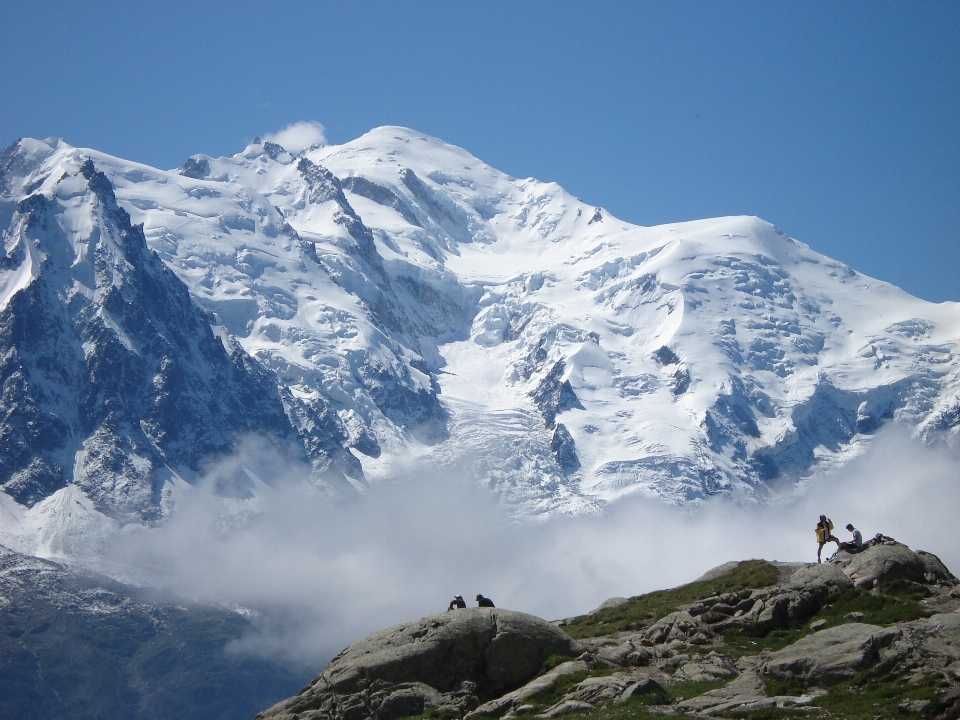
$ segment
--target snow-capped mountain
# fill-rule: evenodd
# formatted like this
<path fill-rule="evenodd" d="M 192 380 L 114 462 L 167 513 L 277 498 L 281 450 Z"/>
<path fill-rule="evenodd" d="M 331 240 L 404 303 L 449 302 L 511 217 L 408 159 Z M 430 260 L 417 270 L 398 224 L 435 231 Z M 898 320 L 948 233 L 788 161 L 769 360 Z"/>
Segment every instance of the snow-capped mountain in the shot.
<path fill-rule="evenodd" d="M 0 226 L 4 229 L 0 275 L 0 483 L 24 512 L 71 485 L 111 518 L 151 520 L 163 514 L 165 493 L 179 482 L 190 482 L 249 433 L 265 436 L 312 468 L 314 482 L 337 494 L 360 492 L 416 461 L 437 471 L 473 475 L 521 513 L 589 512 L 626 493 L 641 491 L 684 503 L 720 493 L 762 498 L 772 488 L 859 454 L 879 427 L 896 418 L 928 441 L 960 434 L 960 303 L 927 303 L 823 256 L 756 217 L 730 217 L 646 228 L 625 223 L 552 184 L 511 178 L 460 149 L 408 129 L 385 126 L 344 145 L 313 147 L 294 155 L 276 144 L 255 142 L 231 158 L 192 157 L 175 171 L 159 170 L 53 140 L 20 140 L 0 154 Z"/>

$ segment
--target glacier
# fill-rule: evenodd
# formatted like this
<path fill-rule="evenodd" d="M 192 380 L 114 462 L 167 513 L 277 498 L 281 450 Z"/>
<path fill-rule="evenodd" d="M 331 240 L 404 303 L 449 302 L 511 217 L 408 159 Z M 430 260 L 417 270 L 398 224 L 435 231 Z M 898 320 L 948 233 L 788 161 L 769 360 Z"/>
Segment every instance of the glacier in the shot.
<path fill-rule="evenodd" d="M 81 518 L 79 529 L 62 520 L 64 537 L 110 524 L 159 522 L 169 511 L 178 486 L 193 484 L 252 434 L 306 469 L 309 481 L 332 498 L 360 497 L 413 465 L 485 486 L 520 516 L 595 513 L 626 494 L 645 493 L 675 504 L 697 503 L 717 494 L 759 503 L 788 490 L 819 470 L 840 467 L 863 452 L 883 425 L 902 423 L 922 442 L 957 444 L 960 431 L 960 302 L 928 303 L 820 254 L 757 217 L 726 217 L 650 227 L 631 225 L 549 183 L 509 177 L 455 146 L 406 128 L 382 126 L 344 145 L 317 145 L 296 153 L 258 139 L 233 157 L 192 156 L 177 169 L 161 170 L 55 140 L 19 140 L 0 154 L 0 383 L 1 542 L 12 542 L 64 507 Z M 257 468 L 242 466 L 222 491 L 238 499 L 257 494 Z M 57 539 L 44 538 L 45 553 L 56 554 Z"/>

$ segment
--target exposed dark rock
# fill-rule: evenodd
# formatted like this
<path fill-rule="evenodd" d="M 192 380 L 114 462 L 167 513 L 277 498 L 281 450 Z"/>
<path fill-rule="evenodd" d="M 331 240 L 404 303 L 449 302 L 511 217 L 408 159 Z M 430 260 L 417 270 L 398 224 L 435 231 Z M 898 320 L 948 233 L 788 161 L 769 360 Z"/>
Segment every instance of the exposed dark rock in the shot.
<path fill-rule="evenodd" d="M 555 427 L 551 443 L 551 448 L 558 463 L 566 475 L 570 475 L 580 469 L 581 464 L 577 455 L 574 439 L 565 426 L 558 422 Z"/>
<path fill-rule="evenodd" d="M 401 181 L 410 191 L 435 222 L 442 224 L 444 220 L 454 220 L 450 210 L 442 206 L 434 194 L 410 168 L 403 168 L 400 173 Z"/>
<path fill-rule="evenodd" d="M 561 380 L 565 369 L 565 363 L 562 359 L 557 361 L 551 370 L 540 382 L 535 390 L 530 394 L 545 420 L 548 427 L 553 427 L 558 413 L 574 408 L 584 409 L 568 380 Z"/>
<path fill-rule="evenodd" d="M 672 388 L 672 392 L 676 397 L 686 392 L 689 388 L 691 381 L 691 377 L 688 369 L 682 368 L 676 371 L 673 376 Z"/>
<path fill-rule="evenodd" d="M 435 390 L 417 387 L 408 373 L 395 369 L 389 369 L 380 364 L 367 361 L 358 372 L 364 384 L 380 411 L 393 422 L 409 431 L 422 441 L 431 444 L 442 441 L 448 437 L 447 423 L 447 414 L 440 403 Z"/>
<path fill-rule="evenodd" d="M 664 345 L 654 352 L 654 355 L 660 364 L 665 366 L 679 363 L 680 359 L 672 349 Z"/>
<path fill-rule="evenodd" d="M 393 208 L 413 226 L 422 227 L 421 223 L 410 206 L 388 188 L 361 177 L 345 177 L 341 181 L 341 186 L 357 195 L 374 201 L 381 205 Z"/>
<path fill-rule="evenodd" d="M 98 230 L 92 237 L 85 264 L 75 262 L 70 240 L 56 222 L 57 201 L 36 194 L 20 202 L 13 226 L 22 243 L 35 243 L 46 257 L 35 280 L 14 295 L 0 313 L 0 482 L 16 500 L 29 506 L 73 480 L 87 492 L 101 511 L 119 518 L 155 519 L 159 510 L 162 466 L 200 473 L 206 461 L 233 450 L 239 437 L 248 433 L 266 434 L 285 442 L 297 441 L 304 429 L 291 427 L 274 377 L 239 349 L 230 354 L 211 330 L 206 314 L 195 305 L 185 285 L 147 247 L 142 228 L 131 224 L 129 215 L 117 205 L 111 184 L 88 159 L 79 170 L 87 181 Z M 338 444 L 340 438 L 327 425 L 325 438 L 313 437 L 312 457 L 356 463 Z M 90 288 L 90 294 L 70 291 L 77 277 Z"/>
<path fill-rule="evenodd" d="M 287 150 L 277 143 L 266 141 L 263 145 L 264 154 L 276 161 L 288 163 L 292 160 L 292 156 Z"/>
<path fill-rule="evenodd" d="M 204 179 L 209 175 L 210 171 L 209 161 L 205 158 L 190 157 L 179 169 L 179 174 L 183 176 L 195 179 Z"/>
<path fill-rule="evenodd" d="M 381 276 L 383 272 L 382 259 L 376 249 L 373 234 L 363 223 L 345 197 L 341 186 L 337 178 L 325 168 L 316 164 L 304 157 L 298 161 L 297 167 L 308 186 L 307 200 L 312 204 L 320 204 L 331 201 L 336 202 L 340 211 L 334 214 L 334 220 L 338 223 L 344 225 L 355 241 L 359 257 Z"/>

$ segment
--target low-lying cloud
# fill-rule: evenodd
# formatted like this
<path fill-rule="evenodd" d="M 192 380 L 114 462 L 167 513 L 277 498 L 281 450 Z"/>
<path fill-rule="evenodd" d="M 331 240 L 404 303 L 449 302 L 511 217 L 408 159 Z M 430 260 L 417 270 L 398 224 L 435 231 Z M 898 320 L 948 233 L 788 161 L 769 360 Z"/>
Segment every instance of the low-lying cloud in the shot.
<path fill-rule="evenodd" d="M 277 143 L 290 152 L 295 153 L 314 146 L 327 144 L 324 125 L 315 121 L 300 121 L 291 124 L 276 132 L 264 136 L 265 141 Z"/>
<path fill-rule="evenodd" d="M 936 553 L 955 573 L 960 567 L 960 458 L 946 447 L 924 448 L 898 429 L 876 436 L 867 452 L 838 471 L 822 475 L 764 505 L 744 505 L 720 498 L 695 508 L 667 506 L 657 499 L 637 497 L 620 500 L 600 516 L 513 520 L 482 488 L 415 468 L 375 487 L 364 498 L 350 503 L 331 503 L 282 459 L 269 460 L 259 447 L 251 487 L 255 500 L 226 499 L 211 493 L 215 480 L 186 491 L 168 521 L 158 528 L 127 527 L 106 561 L 137 569 L 143 579 L 178 595 L 257 610 L 259 632 L 237 644 L 235 650 L 321 664 L 350 642 L 376 629 L 444 610 L 455 593 L 471 600 L 478 592 L 493 598 L 497 605 L 554 619 L 587 612 L 609 596 L 627 596 L 688 582 L 722 562 L 752 558 L 815 562 L 814 523 L 823 511 L 841 528 L 850 521 L 868 538 L 881 531 L 915 548 Z"/>

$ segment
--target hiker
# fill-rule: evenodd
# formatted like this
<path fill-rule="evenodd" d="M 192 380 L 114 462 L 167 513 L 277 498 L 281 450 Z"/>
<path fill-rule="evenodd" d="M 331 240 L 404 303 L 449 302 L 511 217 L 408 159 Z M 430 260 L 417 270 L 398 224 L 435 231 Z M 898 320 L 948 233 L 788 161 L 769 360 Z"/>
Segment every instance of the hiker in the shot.
<path fill-rule="evenodd" d="M 840 549 L 849 551 L 850 552 L 858 552 L 864 549 L 864 546 L 861 532 L 854 527 L 853 525 L 848 523 L 845 528 L 850 532 L 851 532 L 853 537 L 851 542 L 843 542 L 839 544 Z"/>
<path fill-rule="evenodd" d="M 481 594 L 476 595 L 476 600 L 478 603 L 478 607 L 485 607 L 494 608 L 494 603 L 490 599 L 485 597 Z"/>
<path fill-rule="evenodd" d="M 816 526 L 816 534 L 818 543 L 817 562 L 821 563 L 821 553 L 822 549 L 827 542 L 836 542 L 839 551 L 840 547 L 840 540 L 830 533 L 834 526 L 831 520 L 822 514 Z"/>
<path fill-rule="evenodd" d="M 448 609 L 449 610 L 466 608 L 466 604 L 462 596 L 457 595 L 450 602 Z"/>

